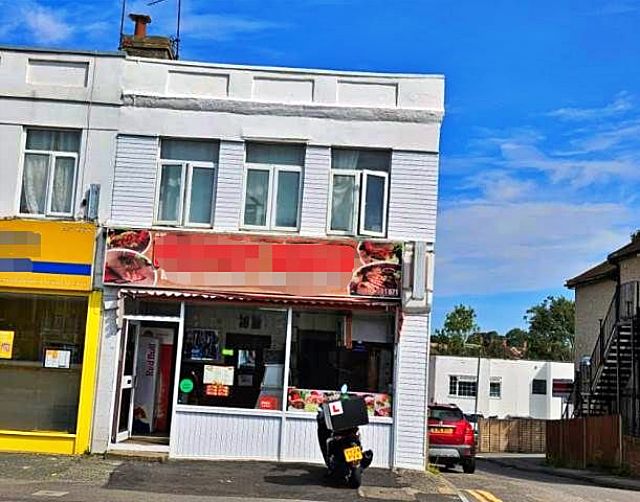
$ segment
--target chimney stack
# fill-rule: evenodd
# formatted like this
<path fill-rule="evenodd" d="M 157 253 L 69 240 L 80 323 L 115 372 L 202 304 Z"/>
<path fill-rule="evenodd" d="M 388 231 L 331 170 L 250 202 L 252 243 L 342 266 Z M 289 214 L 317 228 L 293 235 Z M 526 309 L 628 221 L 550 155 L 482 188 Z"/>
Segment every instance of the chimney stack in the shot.
<path fill-rule="evenodd" d="M 137 14 L 133 13 L 129 15 L 130 19 L 135 22 L 134 37 L 139 39 L 147 37 L 147 24 L 151 24 L 151 17 L 147 15 L 141 14 Z"/>
<path fill-rule="evenodd" d="M 170 38 L 165 36 L 149 36 L 147 33 L 147 25 L 151 23 L 151 17 L 143 14 L 135 14 L 133 13 L 128 16 L 135 24 L 133 35 L 121 35 L 121 40 L 120 49 L 125 51 L 127 55 L 135 57 L 176 60 L 174 41 Z"/>

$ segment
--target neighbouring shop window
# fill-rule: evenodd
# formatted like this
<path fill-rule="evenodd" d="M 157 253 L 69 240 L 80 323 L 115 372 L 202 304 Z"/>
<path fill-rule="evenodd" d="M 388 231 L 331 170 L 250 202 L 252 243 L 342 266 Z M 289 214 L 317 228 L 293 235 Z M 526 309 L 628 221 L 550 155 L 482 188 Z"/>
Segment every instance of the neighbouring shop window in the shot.
<path fill-rule="evenodd" d="M 449 376 L 449 393 L 451 396 L 466 397 L 475 397 L 477 392 L 477 382 L 475 377 L 454 376 Z"/>
<path fill-rule="evenodd" d="M 159 169 L 157 188 L 157 202 L 156 223 L 160 225 L 180 225 L 202 227 L 211 227 L 212 219 L 216 168 L 218 163 L 219 144 L 215 142 L 192 140 L 162 139 L 161 144 L 161 157 Z"/>
<path fill-rule="evenodd" d="M 547 393 L 547 380 L 545 379 L 533 379 L 532 384 L 532 394 L 537 395 L 546 395 Z"/>
<path fill-rule="evenodd" d="M 489 396 L 493 398 L 501 398 L 501 381 L 497 379 L 493 380 L 491 380 L 489 386 Z"/>
<path fill-rule="evenodd" d="M 282 409 L 287 315 L 286 311 L 255 308 L 214 307 L 199 305 L 187 305 L 183 343 L 179 395 L 179 404 L 252 409 Z"/>
<path fill-rule="evenodd" d="M 26 431 L 48 431 L 75 433 L 81 376 L 87 309 L 88 303 L 85 297 L 42 295 L 0 294 L 0 417 L 0 429 Z"/>
<path fill-rule="evenodd" d="M 358 234 L 376 236 L 384 236 L 386 232 L 390 159 L 390 151 L 361 150 L 334 148 L 332 152 L 331 191 L 331 200 L 329 218 L 329 228 L 331 232 L 353 235 Z"/>
<path fill-rule="evenodd" d="M 80 131 L 72 131 L 36 129 L 27 129 L 23 168 L 21 197 L 20 202 L 20 213 L 25 214 L 61 216 L 72 216 L 78 165 L 78 156 L 80 145 Z"/>
<path fill-rule="evenodd" d="M 391 416 L 392 405 L 394 344 L 393 339 L 393 316 L 372 314 L 363 315 L 325 312 L 295 312 L 293 322 L 290 375 L 287 410 L 315 412 L 328 394 L 337 391 L 346 383 L 351 393 L 363 396 L 372 416 Z"/>
<path fill-rule="evenodd" d="M 302 168 L 304 164 L 305 150 L 304 146 L 296 145 L 286 145 L 247 143 L 246 148 L 246 167 L 243 212 L 243 226 L 250 228 L 296 230 L 299 224 L 299 212 L 302 177 Z"/>

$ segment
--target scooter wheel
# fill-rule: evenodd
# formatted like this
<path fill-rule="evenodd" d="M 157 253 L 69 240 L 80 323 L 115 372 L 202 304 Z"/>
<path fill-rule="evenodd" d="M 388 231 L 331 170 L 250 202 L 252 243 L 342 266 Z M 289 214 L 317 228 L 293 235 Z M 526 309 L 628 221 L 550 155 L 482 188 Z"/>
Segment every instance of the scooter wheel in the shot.
<path fill-rule="evenodd" d="M 352 467 L 349 479 L 349 486 L 352 488 L 357 489 L 361 486 L 362 480 L 362 466 Z"/>

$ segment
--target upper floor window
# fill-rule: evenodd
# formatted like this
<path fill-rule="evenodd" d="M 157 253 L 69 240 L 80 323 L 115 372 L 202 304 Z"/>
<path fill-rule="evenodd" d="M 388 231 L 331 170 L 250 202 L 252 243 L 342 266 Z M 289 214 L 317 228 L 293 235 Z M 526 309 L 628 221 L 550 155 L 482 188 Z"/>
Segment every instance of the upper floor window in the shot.
<path fill-rule="evenodd" d="M 217 142 L 190 140 L 163 139 L 161 145 L 159 175 L 156 192 L 157 203 L 156 216 L 156 223 L 162 225 L 180 225 L 202 227 L 211 227 L 212 218 L 215 180 L 215 172 L 218 160 L 219 147 Z"/>
<path fill-rule="evenodd" d="M 386 151 L 343 149 L 332 149 L 331 200 L 329 211 L 329 232 L 353 235 L 357 234 L 375 236 L 385 236 L 386 230 L 390 153 Z"/>
<path fill-rule="evenodd" d="M 246 148 L 246 165 L 244 198 L 242 218 L 243 227 L 249 228 L 285 230 L 297 230 L 299 225 L 302 172 L 305 154 L 305 146 L 295 145 L 247 143 Z"/>
<path fill-rule="evenodd" d="M 546 395 L 547 393 L 547 380 L 545 379 L 533 379 L 532 382 L 532 394 L 537 395 Z"/>
<path fill-rule="evenodd" d="M 36 129 L 27 129 L 25 148 L 20 205 L 20 214 L 27 214 L 57 216 L 73 216 L 73 211 L 75 190 L 78 166 L 78 157 L 80 145 L 80 131 L 72 131 Z"/>

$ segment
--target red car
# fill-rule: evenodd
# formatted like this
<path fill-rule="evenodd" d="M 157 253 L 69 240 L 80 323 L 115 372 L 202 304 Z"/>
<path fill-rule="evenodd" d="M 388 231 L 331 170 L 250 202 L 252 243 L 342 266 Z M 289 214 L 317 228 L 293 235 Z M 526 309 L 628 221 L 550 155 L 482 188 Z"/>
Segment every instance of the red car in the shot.
<path fill-rule="evenodd" d="M 464 473 L 473 473 L 475 469 L 475 459 L 476 449 L 473 426 L 466 420 L 462 411 L 456 405 L 438 404 L 429 405 L 428 426 L 429 448 L 429 456 L 430 462 L 450 468 L 456 465 L 461 465 Z"/>

